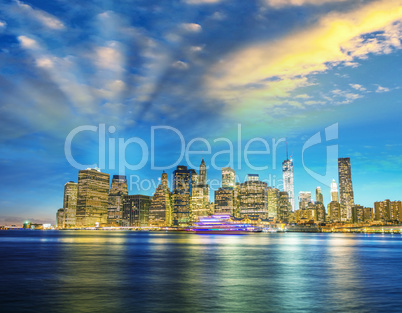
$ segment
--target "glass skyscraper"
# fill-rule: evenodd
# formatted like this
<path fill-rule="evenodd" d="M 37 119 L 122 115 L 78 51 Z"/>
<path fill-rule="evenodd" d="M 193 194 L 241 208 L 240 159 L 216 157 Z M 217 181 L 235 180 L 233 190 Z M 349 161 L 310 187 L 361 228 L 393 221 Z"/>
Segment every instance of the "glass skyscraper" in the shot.
<path fill-rule="evenodd" d="M 354 198 L 352 182 L 351 175 L 351 165 L 350 158 L 339 158 L 338 161 L 339 183 L 340 197 L 341 217 L 341 221 L 350 221 L 352 218 L 352 208 L 354 205 Z"/>
<path fill-rule="evenodd" d="M 290 160 L 288 157 L 282 164 L 283 174 L 283 190 L 288 193 L 290 204 L 291 202 L 292 211 L 296 210 L 295 209 L 294 192 L 294 186 L 293 165 L 293 161 L 291 156 Z"/>

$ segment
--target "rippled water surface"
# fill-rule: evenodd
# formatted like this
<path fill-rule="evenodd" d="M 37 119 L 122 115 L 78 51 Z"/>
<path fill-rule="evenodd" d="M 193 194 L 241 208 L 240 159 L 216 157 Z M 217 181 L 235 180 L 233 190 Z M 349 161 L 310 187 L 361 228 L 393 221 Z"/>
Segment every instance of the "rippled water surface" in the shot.
<path fill-rule="evenodd" d="M 323 234 L 304 234 L 298 233 L 234 235 L 201 235 L 173 232 L 34 231 L 0 231 L 0 312 L 247 312 L 402 312 L 402 235 Z"/>

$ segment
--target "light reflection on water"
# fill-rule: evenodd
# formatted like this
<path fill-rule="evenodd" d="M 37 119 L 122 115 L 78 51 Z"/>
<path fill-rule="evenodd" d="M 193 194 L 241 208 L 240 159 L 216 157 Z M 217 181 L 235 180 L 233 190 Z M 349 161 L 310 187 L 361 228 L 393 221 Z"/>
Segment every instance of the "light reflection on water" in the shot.
<path fill-rule="evenodd" d="M 2 231 L 0 235 L 0 267 L 3 273 L 0 277 L 0 293 L 1 311 L 114 312 L 276 312 L 280 311 L 291 312 L 398 312 L 402 304 L 402 275 L 400 269 L 402 258 L 402 236 L 394 236 L 354 234 L 300 234 L 296 233 L 235 235 L 199 235 L 184 233 L 149 232 L 51 231 Z"/>

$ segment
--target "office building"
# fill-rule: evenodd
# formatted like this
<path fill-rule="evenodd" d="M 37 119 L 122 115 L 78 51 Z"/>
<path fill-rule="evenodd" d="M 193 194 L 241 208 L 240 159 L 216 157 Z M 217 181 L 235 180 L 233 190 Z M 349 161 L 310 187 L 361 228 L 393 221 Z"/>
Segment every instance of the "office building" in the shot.
<path fill-rule="evenodd" d="M 78 227 L 106 225 L 107 223 L 108 210 L 109 182 L 110 175 L 102 172 L 98 169 L 79 170 L 78 185 L 77 207 L 76 214 L 76 224 Z"/>
<path fill-rule="evenodd" d="M 195 175 L 195 171 L 191 169 L 187 169 L 187 166 L 183 166 L 179 165 L 173 173 L 173 193 L 172 197 L 173 209 L 173 224 L 176 226 L 186 226 L 191 224 L 192 220 L 190 204 L 191 191 L 192 183 L 193 176 L 197 176 Z"/>
<path fill-rule="evenodd" d="M 340 205 L 338 201 L 331 201 L 328 205 L 328 211 L 330 218 L 331 222 L 337 223 L 341 221 L 341 214 Z"/>
<path fill-rule="evenodd" d="M 225 188 L 234 189 L 235 185 L 235 172 L 232 168 L 228 167 L 226 167 L 222 169 L 222 188 Z"/>
<path fill-rule="evenodd" d="M 164 171 L 162 174 L 161 182 L 157 188 L 152 198 L 152 199 L 149 211 L 149 226 L 153 226 L 162 227 L 171 226 L 173 223 L 172 215 L 171 194 L 170 190 L 168 186 L 168 176 Z"/>
<path fill-rule="evenodd" d="M 312 202 L 311 199 L 311 192 L 301 191 L 299 193 L 299 209 L 307 209 L 308 205 Z"/>
<path fill-rule="evenodd" d="M 341 216 L 341 221 L 350 221 L 352 217 L 352 208 L 354 205 L 354 197 L 352 181 L 351 176 L 351 165 L 350 158 L 339 158 L 338 161 L 339 183 L 340 196 Z"/>
<path fill-rule="evenodd" d="M 279 197 L 280 193 L 279 189 L 270 187 L 268 187 L 267 190 L 267 197 L 268 205 L 267 203 L 268 209 L 268 218 L 273 218 L 278 219 L 279 205 Z"/>
<path fill-rule="evenodd" d="M 339 197 L 337 185 L 335 181 L 335 180 L 334 178 L 331 184 L 331 201 L 339 202 Z"/>
<path fill-rule="evenodd" d="M 282 163 L 283 177 L 283 190 L 288 193 L 290 204 L 291 202 L 292 211 L 295 211 L 294 189 L 294 185 L 293 166 L 293 161 L 291 156 L 290 160 L 287 155 L 287 159 Z"/>
<path fill-rule="evenodd" d="M 70 181 L 65 184 L 64 189 L 64 198 L 63 202 L 64 216 L 64 228 L 68 228 L 77 226 L 76 225 L 76 214 L 77 204 L 78 188 L 78 184 L 74 182 Z"/>
<path fill-rule="evenodd" d="M 123 198 L 124 196 L 128 195 L 128 189 L 126 176 L 120 175 L 113 175 L 108 201 L 108 224 L 114 226 L 122 226 Z"/>
<path fill-rule="evenodd" d="M 56 214 L 56 219 L 57 227 L 60 228 L 64 228 L 64 210 L 65 209 L 62 208 L 58 209 L 58 210 Z"/>
<path fill-rule="evenodd" d="M 243 183 L 238 186 L 237 193 L 239 204 L 239 212 L 241 217 L 258 218 L 268 218 L 267 199 L 267 183 L 257 180 L 259 175 L 248 175 L 249 180 Z"/>
<path fill-rule="evenodd" d="M 233 188 L 224 188 L 222 187 L 215 191 L 215 208 L 214 213 L 217 214 L 228 214 L 232 216 L 234 215 L 234 192 Z"/>
<path fill-rule="evenodd" d="M 279 191 L 278 210 L 278 214 L 277 219 L 280 221 L 285 223 L 290 222 L 289 219 L 290 215 L 293 213 L 291 204 L 288 193 L 284 191 L 280 192 Z"/>
<path fill-rule="evenodd" d="M 123 226 L 136 227 L 148 227 L 149 223 L 149 210 L 151 203 L 151 197 L 143 195 L 128 195 L 123 197 L 123 207 L 122 222 Z"/>

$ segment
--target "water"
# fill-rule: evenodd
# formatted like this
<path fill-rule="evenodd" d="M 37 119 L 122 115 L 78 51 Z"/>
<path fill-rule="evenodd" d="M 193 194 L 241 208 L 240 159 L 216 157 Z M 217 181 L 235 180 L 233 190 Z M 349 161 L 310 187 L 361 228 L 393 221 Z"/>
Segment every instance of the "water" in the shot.
<path fill-rule="evenodd" d="M 37 312 L 313 312 L 402 312 L 402 235 L 327 234 L 308 234 L 298 233 L 234 235 L 200 235 L 183 233 L 145 232 L 57 231 L 0 231 L 0 312 Z"/>

